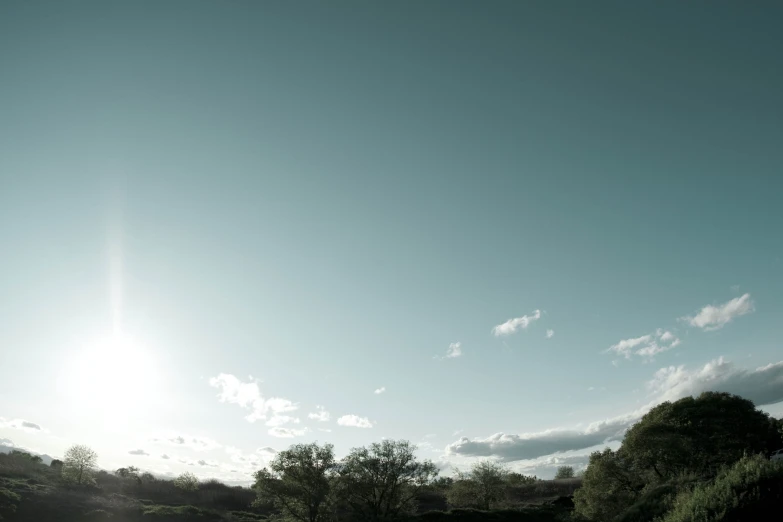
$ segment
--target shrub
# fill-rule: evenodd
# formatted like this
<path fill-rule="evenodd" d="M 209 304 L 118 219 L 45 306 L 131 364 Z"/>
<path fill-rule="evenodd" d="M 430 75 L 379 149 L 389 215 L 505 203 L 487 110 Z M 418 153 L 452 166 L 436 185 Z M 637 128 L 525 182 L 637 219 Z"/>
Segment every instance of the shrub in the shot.
<path fill-rule="evenodd" d="M 783 464 L 771 462 L 761 455 L 744 457 L 729 468 L 722 471 L 714 481 L 696 486 L 692 492 L 683 493 L 676 499 L 673 509 L 663 518 L 663 522 L 735 522 L 751 520 L 768 520 L 770 514 L 778 512 L 783 498 Z"/>

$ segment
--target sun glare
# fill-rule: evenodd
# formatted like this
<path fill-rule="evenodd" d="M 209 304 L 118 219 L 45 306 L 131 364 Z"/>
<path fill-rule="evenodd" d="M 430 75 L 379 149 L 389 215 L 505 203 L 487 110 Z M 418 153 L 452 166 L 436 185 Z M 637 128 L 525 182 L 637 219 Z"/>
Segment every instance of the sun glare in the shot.
<path fill-rule="evenodd" d="M 152 352 L 139 343 L 125 336 L 116 334 L 89 344 L 72 358 L 67 376 L 69 394 L 83 406 L 87 406 L 98 422 L 102 422 L 108 430 L 123 429 L 135 414 L 143 411 L 154 398 L 153 392 L 156 387 L 157 376 L 156 365 Z"/>

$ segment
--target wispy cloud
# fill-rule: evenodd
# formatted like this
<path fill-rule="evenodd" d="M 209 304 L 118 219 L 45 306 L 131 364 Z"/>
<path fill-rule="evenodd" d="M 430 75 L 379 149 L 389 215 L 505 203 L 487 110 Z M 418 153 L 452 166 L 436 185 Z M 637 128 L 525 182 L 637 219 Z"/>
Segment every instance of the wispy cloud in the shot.
<path fill-rule="evenodd" d="M 721 391 L 735 394 L 751 399 L 758 407 L 783 402 L 783 361 L 752 370 L 738 368 L 720 358 L 692 371 L 687 370 L 684 366 L 663 368 L 657 371 L 647 386 L 651 393 L 651 400 L 649 404 L 627 414 L 591 423 L 585 428 L 562 429 L 558 428 L 535 433 L 517 434 L 497 433 L 488 437 L 471 439 L 464 437 L 447 446 L 446 454 L 468 457 L 496 457 L 506 461 L 528 460 L 564 452 L 581 450 L 621 440 L 626 430 L 654 406 L 664 401 L 673 400 L 707 391 Z"/>
<path fill-rule="evenodd" d="M 461 342 L 458 342 L 450 344 L 445 357 L 448 358 L 457 358 L 462 355 Z"/>
<path fill-rule="evenodd" d="M 149 456 L 150 454 L 144 450 L 142 449 L 135 449 L 137 450 L 132 450 L 128 452 L 130 455 L 143 456 Z"/>
<path fill-rule="evenodd" d="M 659 329 L 653 334 L 649 334 L 634 338 L 622 340 L 608 348 L 604 353 L 614 353 L 630 360 L 633 354 L 649 360 L 658 354 L 673 349 L 681 343 L 680 339 L 669 331 Z"/>
<path fill-rule="evenodd" d="M 221 402 L 236 404 L 245 409 L 250 410 L 249 414 L 245 416 L 246 421 L 253 422 L 266 419 L 268 414 L 278 416 L 283 413 L 297 410 L 299 405 L 287 399 L 275 397 L 265 400 L 262 395 L 257 381 L 244 382 L 232 374 L 221 373 L 217 376 L 210 378 L 209 382 L 211 386 L 219 389 L 218 397 Z"/>
<path fill-rule="evenodd" d="M 15 419 L 7 420 L 4 418 L 0 417 L 0 427 L 5 427 L 10 428 L 17 429 L 30 432 L 38 431 L 42 431 L 42 427 L 38 424 L 33 422 L 22 419 Z"/>
<path fill-rule="evenodd" d="M 349 415 L 344 415 L 337 420 L 338 425 L 350 427 L 365 428 L 372 428 L 373 426 L 372 422 L 368 418 L 364 417 L 360 417 L 356 415 L 351 414 Z"/>
<path fill-rule="evenodd" d="M 218 442 L 206 437 L 198 437 L 186 435 L 170 435 L 151 439 L 150 442 L 178 447 L 187 448 L 196 451 L 207 451 L 223 447 Z"/>
<path fill-rule="evenodd" d="M 208 461 L 201 459 L 203 460 L 199 460 L 196 462 L 199 466 L 206 467 L 217 467 L 220 465 L 219 464 L 213 461 Z"/>
<path fill-rule="evenodd" d="M 279 427 L 275 427 L 268 430 L 269 435 L 276 437 L 283 438 L 289 438 L 301 436 L 305 435 L 310 429 L 306 427 L 302 429 L 296 429 Z"/>
<path fill-rule="evenodd" d="M 308 418 L 316 420 L 320 422 L 326 422 L 330 420 L 330 413 L 325 410 L 324 406 L 316 406 L 317 412 L 312 412 L 308 414 Z"/>
<path fill-rule="evenodd" d="M 492 329 L 492 333 L 496 336 L 506 336 L 514 333 L 519 329 L 525 329 L 536 320 L 540 319 L 541 315 L 540 310 L 535 310 L 530 316 L 526 315 L 516 318 L 509 319 L 505 322 L 496 326 Z"/>
<path fill-rule="evenodd" d="M 555 334 L 554 330 L 550 329 L 549 328 L 546 332 L 546 337 L 547 339 L 551 339 L 554 335 Z"/>
<path fill-rule="evenodd" d="M 374 394 L 379 395 L 385 392 L 386 390 L 386 388 L 382 386 L 374 391 Z"/>
<path fill-rule="evenodd" d="M 170 458 L 170 456 L 166 454 L 162 454 L 160 458 L 165 460 L 169 460 Z"/>
<path fill-rule="evenodd" d="M 720 329 L 737 317 L 750 313 L 754 311 L 754 305 L 748 292 L 743 295 L 718 306 L 706 305 L 694 317 L 683 317 L 682 319 L 692 326 L 700 328 L 707 331 Z"/>

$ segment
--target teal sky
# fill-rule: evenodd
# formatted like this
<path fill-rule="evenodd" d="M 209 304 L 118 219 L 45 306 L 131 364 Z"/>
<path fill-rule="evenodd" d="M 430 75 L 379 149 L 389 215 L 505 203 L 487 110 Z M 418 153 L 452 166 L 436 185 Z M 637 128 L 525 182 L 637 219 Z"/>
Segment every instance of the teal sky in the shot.
<path fill-rule="evenodd" d="M 741 393 L 773 412 L 782 413 L 783 219 L 783 10 L 778 2 L 369 2 L 5 1 L 0 13 L 0 439 L 57 456 L 72 442 L 94 446 L 106 468 L 132 464 L 166 474 L 187 470 L 240 482 L 274 449 L 309 440 L 334 442 L 338 453 L 386 437 L 409 439 L 446 468 L 479 457 L 501 457 L 513 467 L 547 476 L 558 462 L 581 465 L 595 445 L 615 444 L 626 424 L 651 403 L 712 388 Z M 206 450 L 162 441 L 178 437 L 208 441 Z M 330 415 L 327 422 L 308 417 L 318 404 Z M 520 317 L 515 331 L 495 326 Z"/>

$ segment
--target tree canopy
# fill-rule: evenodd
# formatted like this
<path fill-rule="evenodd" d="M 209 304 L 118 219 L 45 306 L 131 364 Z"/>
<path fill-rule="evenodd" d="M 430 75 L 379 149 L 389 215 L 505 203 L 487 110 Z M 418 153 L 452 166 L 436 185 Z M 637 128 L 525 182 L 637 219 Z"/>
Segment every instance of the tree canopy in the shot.
<path fill-rule="evenodd" d="M 261 500 L 269 499 L 286 517 L 303 522 L 316 522 L 329 518 L 333 504 L 331 497 L 332 484 L 335 478 L 335 470 L 336 464 L 332 444 L 320 446 L 316 443 L 295 445 L 284 451 L 278 453 L 268 466 L 255 474 L 255 488 Z"/>
<path fill-rule="evenodd" d="M 422 462 L 417 460 L 415 454 L 416 446 L 407 441 L 384 440 L 366 447 L 352 449 L 342 462 L 339 469 L 339 482 L 341 493 L 359 519 L 375 521 L 394 518 L 414 511 L 416 494 L 436 477 L 438 472 L 434 464 L 428 460 Z"/>
<path fill-rule="evenodd" d="M 97 455 L 90 447 L 83 445 L 72 445 L 66 452 L 64 456 L 62 469 L 61 473 L 64 479 L 79 485 L 89 484 L 92 483 L 97 463 Z"/>

